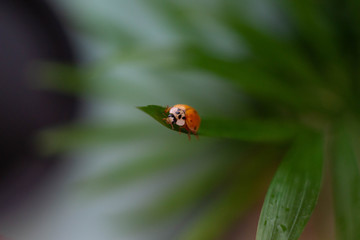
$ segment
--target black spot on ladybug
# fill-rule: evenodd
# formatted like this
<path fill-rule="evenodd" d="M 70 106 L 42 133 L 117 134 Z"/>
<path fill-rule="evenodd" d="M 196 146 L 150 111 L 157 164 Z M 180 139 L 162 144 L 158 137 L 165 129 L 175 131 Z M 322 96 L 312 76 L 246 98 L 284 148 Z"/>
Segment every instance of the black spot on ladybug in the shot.
<path fill-rule="evenodd" d="M 182 117 L 182 115 L 179 115 L 178 117 L 179 121 Z"/>
<path fill-rule="evenodd" d="M 176 114 L 180 114 L 179 110 L 178 112 L 177 110 Z"/>
<path fill-rule="evenodd" d="M 187 118 L 185 116 L 181 118 L 184 120 Z"/>

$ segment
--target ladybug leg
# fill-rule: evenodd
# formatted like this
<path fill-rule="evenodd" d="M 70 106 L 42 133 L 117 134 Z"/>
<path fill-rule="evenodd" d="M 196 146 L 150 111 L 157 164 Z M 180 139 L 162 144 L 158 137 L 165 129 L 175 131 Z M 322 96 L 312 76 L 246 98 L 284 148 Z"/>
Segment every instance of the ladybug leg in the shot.
<path fill-rule="evenodd" d="M 191 132 L 189 128 L 185 125 L 185 129 L 187 130 L 187 133 L 189 141 L 191 140 L 191 137 L 190 132 Z"/>
<path fill-rule="evenodd" d="M 199 136 L 196 134 L 194 134 L 197 140 L 199 140 Z"/>
<path fill-rule="evenodd" d="M 166 113 L 168 113 L 170 111 L 170 107 L 167 105 L 165 112 Z"/>
<path fill-rule="evenodd" d="M 168 123 L 167 120 L 167 118 L 162 118 L 162 120 L 166 122 L 167 123 Z M 170 124 L 172 128 L 173 129 L 174 129 L 172 124 Z"/>
<path fill-rule="evenodd" d="M 170 123 L 167 124 L 171 125 L 172 129 L 174 129 L 173 124 L 172 123 L 168 124 Z M 166 121 L 166 119 L 168 118 L 164 118 L 161 120 Z M 166 123 L 167 123 L 168 122 L 166 122 Z"/>
<path fill-rule="evenodd" d="M 171 108 L 170 108 L 168 105 L 163 113 L 163 115 L 167 117 L 168 114 Z"/>

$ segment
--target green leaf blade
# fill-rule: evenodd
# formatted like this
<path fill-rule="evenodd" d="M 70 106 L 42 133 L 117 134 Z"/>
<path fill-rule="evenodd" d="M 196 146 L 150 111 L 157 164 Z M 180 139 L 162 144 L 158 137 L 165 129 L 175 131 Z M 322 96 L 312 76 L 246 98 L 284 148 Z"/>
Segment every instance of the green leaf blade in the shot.
<path fill-rule="evenodd" d="M 164 126 L 170 129 L 174 130 L 178 132 L 188 133 L 184 128 L 180 128 L 175 124 L 173 125 L 173 129 L 170 124 L 167 124 L 165 120 L 163 119 L 167 117 L 167 114 L 165 113 L 166 109 L 166 107 L 155 105 L 148 105 L 146 106 L 136 107 L 140 110 L 144 112 L 153 118 L 158 122 Z"/>
<path fill-rule="evenodd" d="M 283 120 L 273 119 L 269 120 L 247 119 L 202 119 L 202 121 L 197 135 L 201 136 L 214 137 L 228 139 L 233 139 L 251 142 L 283 142 L 292 139 L 303 128 L 301 125 L 288 122 Z M 153 105 L 143 106 L 137 108 L 148 114 L 161 124 L 172 130 L 188 133 L 185 129 L 174 125 L 172 129 L 171 125 L 167 124 L 164 119 L 166 116 L 164 107 Z"/>
<path fill-rule="evenodd" d="M 342 126 L 336 130 L 334 142 L 334 157 L 332 163 L 333 187 L 335 215 L 337 234 L 337 239 L 348 240 L 353 240 L 360 239 L 360 175 L 358 161 L 350 134 L 347 129 Z"/>
<path fill-rule="evenodd" d="M 315 206 L 319 195 L 322 176 L 323 154 L 323 141 L 322 137 L 316 134 L 305 134 L 298 138 L 283 161 L 275 175 L 270 186 L 264 202 L 258 225 L 256 240 L 293 240 L 298 239 L 310 217 Z"/>
<path fill-rule="evenodd" d="M 201 126 L 199 130 L 199 135 L 211 137 L 218 137 L 231 139 L 235 139 L 252 142 L 279 142 L 288 140 L 294 137 L 300 129 L 299 125 L 294 124 L 280 120 L 274 120 L 242 119 L 238 120 L 228 119 L 204 119 Z"/>
<path fill-rule="evenodd" d="M 146 113 L 152 117 L 156 120 L 163 125 L 167 127 L 171 127 L 167 124 L 166 124 L 164 120 L 162 119 L 166 117 L 165 111 L 166 109 L 166 107 L 164 107 L 156 105 L 146 105 L 148 106 L 144 106 L 136 107 L 140 110 Z"/>

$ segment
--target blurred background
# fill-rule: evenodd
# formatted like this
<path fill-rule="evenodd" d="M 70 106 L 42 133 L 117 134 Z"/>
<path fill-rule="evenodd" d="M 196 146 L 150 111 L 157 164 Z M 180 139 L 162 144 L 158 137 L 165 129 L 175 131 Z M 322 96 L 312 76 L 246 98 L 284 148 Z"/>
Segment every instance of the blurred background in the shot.
<path fill-rule="evenodd" d="M 200 136 L 199 141 L 166 129 L 135 107 L 152 104 L 164 106 L 182 103 L 190 105 L 197 109 L 203 119 L 216 118 L 229 125 L 242 118 L 272 119 L 279 118 L 286 122 L 300 122 L 319 130 L 328 125 L 330 120 L 348 111 L 358 112 L 358 57 L 356 19 L 350 7 L 345 9 L 349 15 L 337 11 L 342 5 L 335 1 L 299 4 L 285 1 L 249 0 L 238 2 L 214 0 L 180 1 L 105 0 L 101 1 L 87 0 L 1 0 L 0 5 L 0 112 L 1 145 L 0 150 L 0 235 L 12 240 L 113 239 L 131 240 L 170 239 L 255 239 L 258 218 L 267 188 L 277 167 L 288 147 L 290 141 L 269 130 L 269 139 L 262 139 L 250 132 L 247 139 L 228 138 L 214 132 L 215 137 Z M 332 204 L 327 171 L 318 205 L 301 239 L 334 239 Z"/>

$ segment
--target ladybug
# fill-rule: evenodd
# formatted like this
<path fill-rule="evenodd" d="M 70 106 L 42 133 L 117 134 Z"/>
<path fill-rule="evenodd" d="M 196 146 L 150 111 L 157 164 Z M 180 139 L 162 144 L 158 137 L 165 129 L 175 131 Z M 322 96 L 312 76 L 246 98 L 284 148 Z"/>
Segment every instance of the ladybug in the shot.
<path fill-rule="evenodd" d="M 180 127 L 179 128 L 179 132 L 181 128 L 185 128 L 187 130 L 189 139 L 190 141 L 190 133 L 194 134 L 198 139 L 198 136 L 196 135 L 200 125 L 201 120 L 200 117 L 195 109 L 190 106 L 182 104 L 177 104 L 172 107 L 168 107 L 165 111 L 166 115 L 168 112 L 168 116 L 164 120 L 173 127 L 174 123 L 175 124 Z"/>

